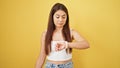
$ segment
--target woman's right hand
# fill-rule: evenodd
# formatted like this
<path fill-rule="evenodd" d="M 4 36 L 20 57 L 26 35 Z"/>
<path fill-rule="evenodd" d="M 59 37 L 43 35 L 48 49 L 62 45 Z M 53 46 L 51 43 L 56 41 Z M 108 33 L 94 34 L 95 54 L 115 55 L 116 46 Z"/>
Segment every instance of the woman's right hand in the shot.
<path fill-rule="evenodd" d="M 56 51 L 60 51 L 66 48 L 66 42 L 58 42 L 56 45 L 55 49 Z"/>

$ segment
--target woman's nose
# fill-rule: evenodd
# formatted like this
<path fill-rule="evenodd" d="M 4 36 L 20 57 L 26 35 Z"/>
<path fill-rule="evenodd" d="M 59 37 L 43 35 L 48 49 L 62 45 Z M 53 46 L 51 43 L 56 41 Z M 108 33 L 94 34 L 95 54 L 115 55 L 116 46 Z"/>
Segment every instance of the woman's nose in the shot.
<path fill-rule="evenodd" d="M 60 16 L 59 21 L 63 21 L 62 16 L 61 18 Z"/>

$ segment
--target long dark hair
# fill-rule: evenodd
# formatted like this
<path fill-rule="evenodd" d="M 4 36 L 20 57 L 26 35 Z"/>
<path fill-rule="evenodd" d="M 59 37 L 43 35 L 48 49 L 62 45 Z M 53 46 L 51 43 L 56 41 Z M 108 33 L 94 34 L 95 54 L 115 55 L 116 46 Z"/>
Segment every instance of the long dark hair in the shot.
<path fill-rule="evenodd" d="M 54 5 L 53 6 L 50 12 L 49 17 L 47 30 L 45 38 L 45 51 L 48 56 L 49 52 L 51 52 L 51 45 L 50 47 L 51 44 L 53 33 L 55 29 L 55 25 L 53 20 L 53 16 L 55 12 L 59 10 L 63 10 L 66 14 L 67 15 L 67 19 L 65 25 L 63 26 L 62 33 L 63 36 L 65 41 L 72 42 L 72 39 L 70 34 L 69 21 L 69 17 L 67 8 L 62 4 L 61 3 L 57 3 Z M 70 50 L 69 48 L 71 54 L 72 50 L 70 47 Z"/>

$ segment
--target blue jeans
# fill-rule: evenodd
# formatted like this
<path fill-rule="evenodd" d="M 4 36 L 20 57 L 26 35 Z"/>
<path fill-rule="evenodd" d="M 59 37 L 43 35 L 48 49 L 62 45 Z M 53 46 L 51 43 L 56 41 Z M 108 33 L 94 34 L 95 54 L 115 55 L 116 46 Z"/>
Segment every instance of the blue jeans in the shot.
<path fill-rule="evenodd" d="M 55 64 L 48 62 L 46 62 L 45 68 L 73 68 L 73 63 L 74 62 L 70 61 L 64 64 Z"/>

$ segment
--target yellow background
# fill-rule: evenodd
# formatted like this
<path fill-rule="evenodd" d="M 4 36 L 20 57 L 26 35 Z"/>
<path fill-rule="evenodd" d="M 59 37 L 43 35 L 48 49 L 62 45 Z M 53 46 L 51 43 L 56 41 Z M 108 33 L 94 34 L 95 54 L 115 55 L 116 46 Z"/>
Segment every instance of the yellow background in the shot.
<path fill-rule="evenodd" d="M 120 17 L 120 1 L 118 0 L 0 0 L 0 68 L 34 68 L 36 61 L 40 51 L 40 42 L 41 34 L 47 27 L 48 16 L 51 8 L 56 2 L 59 2 L 65 4 L 69 11 L 70 19 L 70 27 L 80 32 L 80 34 L 84 36 L 89 42 L 90 44 L 90 48 L 85 50 L 78 50 L 74 49 L 73 53 L 73 57 L 74 67 L 77 68 L 120 68 Z"/>

